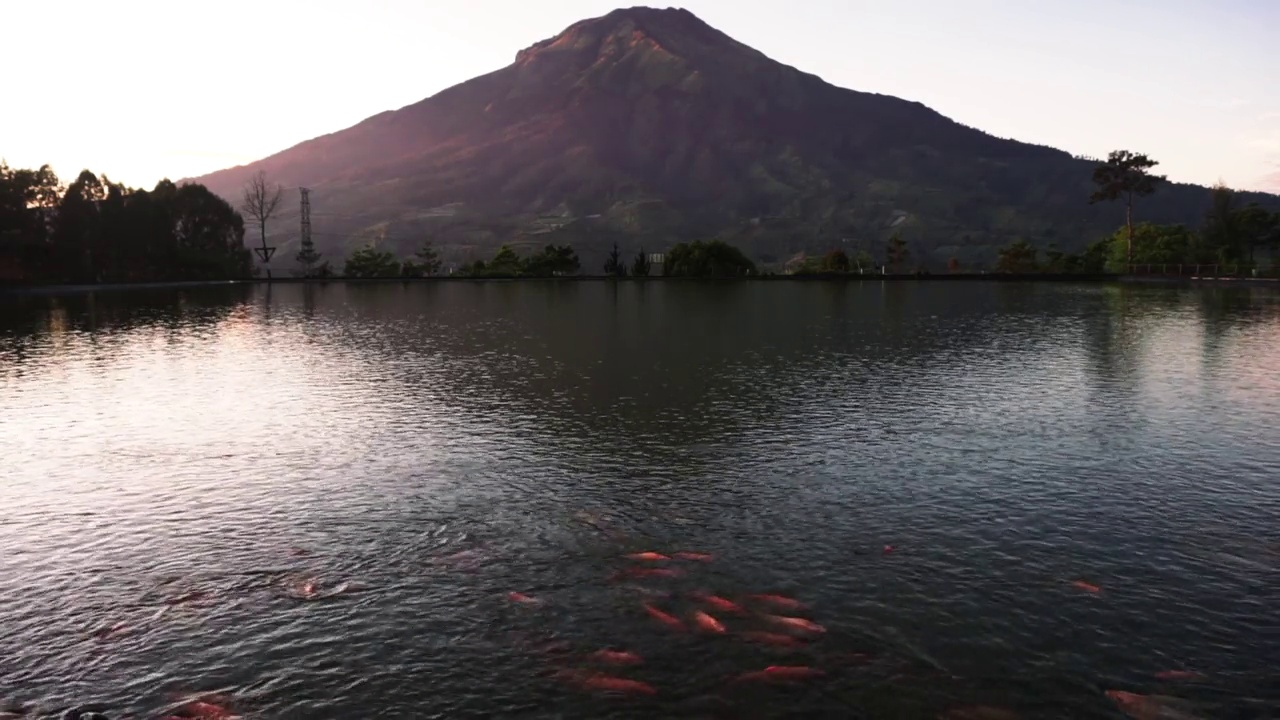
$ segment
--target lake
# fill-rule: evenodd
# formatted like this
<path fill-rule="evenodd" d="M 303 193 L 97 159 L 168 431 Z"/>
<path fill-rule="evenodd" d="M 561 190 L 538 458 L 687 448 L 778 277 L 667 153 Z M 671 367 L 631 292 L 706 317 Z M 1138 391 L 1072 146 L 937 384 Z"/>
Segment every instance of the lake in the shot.
<path fill-rule="evenodd" d="M 0 297 L 0 695 L 42 717 L 90 706 L 112 718 L 153 717 L 187 693 L 221 692 L 234 710 L 254 718 L 838 718 L 1121 718 L 1106 689 L 1181 698 L 1196 718 L 1275 718 L 1280 701 L 1280 292 L 1262 288 L 1171 288 L 1100 284 L 950 283 L 440 282 L 206 287 Z M 811 667 L 797 679 L 766 666 Z M 601 674 L 633 682 L 608 693 Z"/>

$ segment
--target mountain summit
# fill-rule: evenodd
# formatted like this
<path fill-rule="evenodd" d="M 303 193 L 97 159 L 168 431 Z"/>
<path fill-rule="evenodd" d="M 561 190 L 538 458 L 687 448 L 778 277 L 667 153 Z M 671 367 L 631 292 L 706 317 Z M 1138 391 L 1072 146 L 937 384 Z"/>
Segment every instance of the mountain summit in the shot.
<path fill-rule="evenodd" d="M 588 264 L 615 241 L 630 253 L 641 247 L 656 251 L 682 240 L 723 237 L 766 263 L 840 246 L 879 254 L 887 237 L 899 232 L 926 265 L 989 260 L 997 247 L 1021 238 L 1074 251 L 1122 222 L 1121 208 L 1087 205 L 1092 164 L 1057 150 L 1001 139 L 957 123 L 918 103 L 840 88 L 773 60 L 704 23 L 687 10 L 636 7 L 576 23 L 555 37 L 520 50 L 512 64 L 399 110 L 376 115 L 350 128 L 305 142 L 260 161 L 195 179 L 231 199 L 252 174 L 263 169 L 275 182 L 312 187 L 312 206 L 326 215 L 320 250 L 339 257 L 355 244 L 372 242 L 406 254 L 429 238 L 454 262 L 486 256 L 499 244 L 573 243 Z M 1189 186 L 1169 186 L 1140 206 L 1142 217 L 1160 221 L 1198 222 L 1208 194 Z M 275 225 L 288 255 L 288 216 Z"/>

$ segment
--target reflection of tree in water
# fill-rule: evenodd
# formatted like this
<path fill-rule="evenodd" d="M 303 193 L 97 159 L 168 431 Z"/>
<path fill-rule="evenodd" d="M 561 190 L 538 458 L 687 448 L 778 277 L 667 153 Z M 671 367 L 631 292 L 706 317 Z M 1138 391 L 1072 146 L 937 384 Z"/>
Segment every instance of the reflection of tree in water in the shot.
<path fill-rule="evenodd" d="M 74 333 L 85 333 L 93 343 L 143 329 L 161 328 L 177 335 L 194 328 L 213 327 L 225 320 L 252 297 L 254 289 L 246 284 L 204 287 L 113 290 L 51 294 L 36 293 L 7 296 L 0 305 L 0 347 L 18 363 L 57 349 L 47 341 Z"/>

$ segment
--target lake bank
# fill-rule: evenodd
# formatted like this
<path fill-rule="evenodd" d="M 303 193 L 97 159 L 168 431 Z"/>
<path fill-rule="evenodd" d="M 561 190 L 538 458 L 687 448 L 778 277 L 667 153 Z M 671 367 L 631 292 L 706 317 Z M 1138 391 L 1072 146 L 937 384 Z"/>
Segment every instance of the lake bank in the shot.
<path fill-rule="evenodd" d="M 57 284 L 0 284 L 0 295 L 35 295 L 107 291 L 172 289 L 244 285 L 293 285 L 361 284 L 499 283 L 528 282 L 588 283 L 607 282 L 630 283 L 750 282 L 755 283 L 849 283 L 880 282 L 962 283 L 983 282 L 1008 283 L 1128 283 L 1158 285 L 1181 285 L 1204 284 L 1238 286 L 1280 286 L 1280 279 L 1272 278 L 1124 275 L 1114 274 L 1006 274 L 958 273 L 954 274 L 820 275 L 769 275 L 735 278 L 656 276 L 618 278 L 600 275 L 579 275 L 559 277 L 521 277 L 515 278 L 448 276 L 409 278 L 350 278 L 342 277 L 320 278 L 258 278 L 210 281 L 181 281 L 146 283 L 112 283 L 61 285 Z"/>

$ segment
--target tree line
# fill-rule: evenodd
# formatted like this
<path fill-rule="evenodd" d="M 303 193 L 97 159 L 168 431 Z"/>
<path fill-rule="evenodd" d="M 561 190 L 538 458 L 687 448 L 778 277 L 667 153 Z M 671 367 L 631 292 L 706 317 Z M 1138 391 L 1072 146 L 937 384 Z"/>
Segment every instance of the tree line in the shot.
<path fill-rule="evenodd" d="M 68 185 L 64 185 L 48 165 L 35 170 L 10 167 L 0 160 L 0 280 L 33 283 L 141 282 L 245 278 L 252 273 L 251 255 L 244 245 L 244 223 L 238 212 L 202 185 L 161 181 L 150 191 L 131 188 L 85 169 Z"/>

